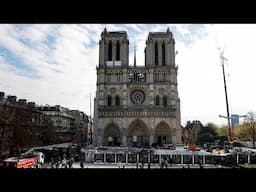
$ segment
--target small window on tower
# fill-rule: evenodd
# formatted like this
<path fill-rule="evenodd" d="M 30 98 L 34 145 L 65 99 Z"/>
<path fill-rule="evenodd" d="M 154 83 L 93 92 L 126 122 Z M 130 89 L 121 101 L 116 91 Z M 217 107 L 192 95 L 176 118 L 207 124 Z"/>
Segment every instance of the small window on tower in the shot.
<path fill-rule="evenodd" d="M 118 96 L 116 96 L 115 102 L 116 106 L 120 106 L 120 97 Z"/>
<path fill-rule="evenodd" d="M 156 41 L 155 46 L 155 65 L 158 65 L 158 45 Z"/>
<path fill-rule="evenodd" d="M 112 43 L 113 42 L 109 41 L 108 50 L 108 61 L 112 61 Z"/>
<path fill-rule="evenodd" d="M 156 105 L 160 105 L 160 98 L 157 94 L 155 102 Z"/>
<path fill-rule="evenodd" d="M 119 40 L 116 45 L 116 61 L 120 61 L 120 45 Z"/>
<path fill-rule="evenodd" d="M 112 104 L 112 97 L 110 96 L 107 97 L 107 102 L 108 106 L 111 106 Z"/>
<path fill-rule="evenodd" d="M 162 65 L 165 66 L 166 62 L 166 58 L 165 49 L 165 45 L 163 41 L 162 48 Z"/>
<path fill-rule="evenodd" d="M 166 107 L 167 107 L 167 96 L 164 96 L 163 99 L 163 106 Z"/>

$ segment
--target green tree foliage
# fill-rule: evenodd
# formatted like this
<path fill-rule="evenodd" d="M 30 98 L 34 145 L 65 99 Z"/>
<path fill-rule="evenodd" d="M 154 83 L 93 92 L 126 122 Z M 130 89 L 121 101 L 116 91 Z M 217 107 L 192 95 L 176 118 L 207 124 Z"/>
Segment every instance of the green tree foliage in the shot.
<path fill-rule="evenodd" d="M 217 133 L 219 136 L 223 135 L 227 135 L 228 133 L 228 127 L 226 126 L 222 126 L 224 127 L 220 127 L 216 129 Z"/>
<path fill-rule="evenodd" d="M 207 125 L 200 128 L 199 129 L 196 136 L 196 144 L 201 145 L 202 145 L 207 142 L 212 142 L 216 139 L 217 135 L 217 131 L 216 130 L 217 126 L 212 123 L 208 123 Z"/>

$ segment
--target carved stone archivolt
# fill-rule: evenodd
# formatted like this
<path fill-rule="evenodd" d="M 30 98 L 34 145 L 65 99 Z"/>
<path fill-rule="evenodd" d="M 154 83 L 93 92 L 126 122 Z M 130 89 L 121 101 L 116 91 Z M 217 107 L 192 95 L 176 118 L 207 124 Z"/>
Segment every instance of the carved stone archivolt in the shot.
<path fill-rule="evenodd" d="M 158 90 L 160 95 L 164 95 L 165 90 L 163 88 L 159 88 Z"/>
<path fill-rule="evenodd" d="M 115 94 L 117 92 L 116 88 L 111 88 L 110 90 L 111 94 Z"/>

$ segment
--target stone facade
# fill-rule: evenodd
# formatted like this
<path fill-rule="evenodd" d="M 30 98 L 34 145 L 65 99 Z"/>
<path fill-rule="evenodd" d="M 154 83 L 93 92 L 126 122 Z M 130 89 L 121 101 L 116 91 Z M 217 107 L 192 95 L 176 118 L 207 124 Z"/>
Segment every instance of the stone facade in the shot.
<path fill-rule="evenodd" d="M 133 66 L 129 65 L 129 42 L 127 33 L 123 31 L 113 32 L 109 32 L 104 28 L 99 43 L 99 66 L 97 66 L 97 84 L 96 97 L 94 105 L 94 146 L 106 145 L 121 146 L 135 146 L 139 147 L 156 145 L 173 144 L 171 145 L 181 144 L 180 104 L 180 100 L 178 96 L 177 81 L 177 67 L 175 64 L 175 42 L 172 34 L 169 29 L 165 32 L 150 32 L 146 41 L 145 56 L 145 66 L 137 66 L 135 60 Z"/>

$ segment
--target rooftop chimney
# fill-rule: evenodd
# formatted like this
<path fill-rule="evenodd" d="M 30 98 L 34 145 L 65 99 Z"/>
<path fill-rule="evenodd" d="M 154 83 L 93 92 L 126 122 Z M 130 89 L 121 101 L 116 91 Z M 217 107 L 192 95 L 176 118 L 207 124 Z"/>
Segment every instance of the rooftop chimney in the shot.
<path fill-rule="evenodd" d="M 29 102 L 27 103 L 29 107 L 35 107 L 35 102 Z"/>
<path fill-rule="evenodd" d="M 0 92 L 0 100 L 1 102 L 4 98 L 5 93 L 4 92 Z"/>
<path fill-rule="evenodd" d="M 11 95 L 7 96 L 7 101 L 11 103 L 11 104 L 15 104 L 16 102 L 17 97 L 16 96 L 12 96 Z"/>
<path fill-rule="evenodd" d="M 26 99 L 19 99 L 18 102 L 20 105 L 25 105 L 26 103 Z"/>

